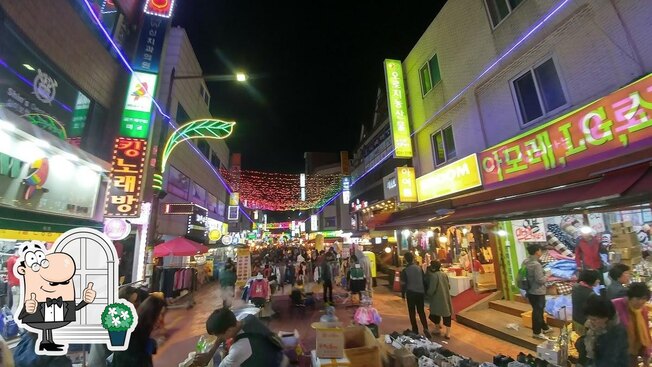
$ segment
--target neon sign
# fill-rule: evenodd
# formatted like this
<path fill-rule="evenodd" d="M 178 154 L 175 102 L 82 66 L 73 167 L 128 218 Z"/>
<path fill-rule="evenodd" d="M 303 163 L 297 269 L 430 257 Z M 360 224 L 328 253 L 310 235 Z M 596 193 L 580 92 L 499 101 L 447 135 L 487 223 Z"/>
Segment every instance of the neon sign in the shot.
<path fill-rule="evenodd" d="M 105 204 L 105 218 L 118 217 L 131 217 L 135 218 L 139 217 L 140 207 L 140 201 L 139 201 L 143 172 L 145 164 L 145 156 L 147 145 L 147 140 L 118 137 L 115 144 L 112 161 L 112 168 L 107 189 L 107 198 Z"/>
<path fill-rule="evenodd" d="M 569 167 L 575 168 L 610 159 L 625 152 L 648 146 L 652 143 L 652 74 L 651 74 L 609 95 L 527 132 L 484 151 L 480 155 L 484 186 L 499 185 L 507 181 L 530 179 L 562 171 Z"/>
<path fill-rule="evenodd" d="M 161 17 L 166 18 L 170 18 L 172 14 L 174 6 L 175 0 L 147 0 L 145 6 L 144 12 L 147 14 Z"/>
<path fill-rule="evenodd" d="M 394 147 L 394 156 L 397 158 L 410 158 L 413 156 L 408 115 L 402 67 L 400 60 L 395 60 L 385 59 L 385 68 L 391 131 Z"/>

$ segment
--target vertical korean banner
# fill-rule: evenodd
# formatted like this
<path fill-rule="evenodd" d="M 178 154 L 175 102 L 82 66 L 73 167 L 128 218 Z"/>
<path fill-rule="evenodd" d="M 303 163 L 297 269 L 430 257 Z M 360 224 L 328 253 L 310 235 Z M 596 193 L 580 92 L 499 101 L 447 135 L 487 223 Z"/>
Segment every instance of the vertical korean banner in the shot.
<path fill-rule="evenodd" d="M 147 143 L 145 139 L 138 139 L 119 137 L 115 142 L 112 161 L 113 163 L 110 176 L 105 204 L 105 217 L 135 218 L 139 217 L 140 209 L 140 196 Z"/>
<path fill-rule="evenodd" d="M 404 203 L 411 202 L 417 202 L 417 193 L 416 186 L 415 171 L 413 167 L 397 167 L 396 171 L 399 195 L 399 201 Z"/>
<path fill-rule="evenodd" d="M 410 130 L 402 68 L 402 63 L 398 60 L 394 60 L 386 59 L 384 65 L 385 65 L 386 83 L 391 131 L 394 147 L 394 158 L 412 158 L 413 155 Z"/>

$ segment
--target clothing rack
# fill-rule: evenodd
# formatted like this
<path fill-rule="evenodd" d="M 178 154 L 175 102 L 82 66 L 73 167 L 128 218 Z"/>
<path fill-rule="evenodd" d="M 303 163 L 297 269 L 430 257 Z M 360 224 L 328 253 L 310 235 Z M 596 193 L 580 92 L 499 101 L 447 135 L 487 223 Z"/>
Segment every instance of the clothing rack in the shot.
<path fill-rule="evenodd" d="M 124 284 L 119 286 L 119 288 L 127 287 L 128 286 L 132 286 L 137 284 L 146 283 L 147 281 L 147 279 L 143 279 L 133 282 Z"/>
<path fill-rule="evenodd" d="M 191 266 L 160 266 L 155 268 L 152 278 L 151 290 L 163 292 L 166 299 L 173 298 L 169 306 L 168 309 L 181 308 L 190 308 L 195 305 L 193 292 L 197 286 L 197 269 Z M 183 273 L 178 275 L 177 272 L 186 270 L 192 271 L 190 275 Z M 188 297 L 187 303 L 177 303 L 180 299 Z M 175 270 L 175 273 L 166 273 L 165 270 Z M 177 278 L 177 276 L 184 276 L 183 280 Z M 180 294 L 173 299 L 175 292 Z M 178 287 L 180 281 L 184 286 Z M 190 279 L 184 278 L 188 276 L 192 277 Z M 188 292 L 182 295 L 183 291 Z M 168 283 L 173 280 L 173 284 Z"/>

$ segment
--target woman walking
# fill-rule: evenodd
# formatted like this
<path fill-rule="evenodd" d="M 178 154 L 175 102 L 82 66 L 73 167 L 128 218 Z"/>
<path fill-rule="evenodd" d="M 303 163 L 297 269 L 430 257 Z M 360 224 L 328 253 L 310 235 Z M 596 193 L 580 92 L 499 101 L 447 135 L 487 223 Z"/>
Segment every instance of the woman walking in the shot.
<path fill-rule="evenodd" d="M 646 284 L 642 282 L 632 283 L 627 290 L 627 297 L 619 298 L 612 300 L 614 306 L 621 324 L 626 328 L 630 359 L 630 366 L 638 366 L 638 357 L 643 357 L 644 366 L 649 366 L 650 354 L 650 350 L 652 346 L 652 339 L 648 325 L 649 321 L 648 310 L 645 305 L 650 299 L 651 293 Z"/>
<path fill-rule="evenodd" d="M 435 325 L 434 334 L 441 334 L 441 328 L 440 323 L 443 318 L 443 324 L 445 329 L 444 338 L 450 339 L 450 330 L 452 323 L 452 304 L 450 292 L 450 285 L 448 276 L 441 271 L 441 263 L 435 260 L 430 262 L 426 275 L 427 290 L 426 291 L 426 299 L 430 306 L 430 313 L 429 318 Z"/>
<path fill-rule="evenodd" d="M 166 309 L 166 304 L 164 300 L 154 296 L 150 296 L 140 305 L 137 311 L 138 317 L 138 323 L 130 338 L 128 350 L 114 353 L 113 363 L 112 367 L 132 367 L 136 366 L 143 367 L 153 367 L 152 357 L 156 352 L 157 346 L 155 340 L 151 338 L 152 331 L 165 315 Z"/>
<path fill-rule="evenodd" d="M 585 326 L 586 330 L 586 334 L 577 340 L 576 345 L 579 355 L 579 365 L 587 367 L 629 367 L 627 333 L 624 327 L 618 323 L 618 319 L 613 304 L 602 297 L 595 295 L 590 295 L 583 310 L 587 318 Z"/>

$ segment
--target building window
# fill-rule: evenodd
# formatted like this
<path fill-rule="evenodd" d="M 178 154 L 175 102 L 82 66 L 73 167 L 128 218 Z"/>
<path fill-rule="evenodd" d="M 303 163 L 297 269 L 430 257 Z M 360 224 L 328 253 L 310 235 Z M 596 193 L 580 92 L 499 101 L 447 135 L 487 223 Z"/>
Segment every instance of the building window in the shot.
<path fill-rule="evenodd" d="M 512 83 L 515 97 L 523 124 L 527 124 L 537 119 L 547 115 L 553 111 L 566 104 L 566 98 L 553 59 L 548 60 L 529 70 L 515 79 Z"/>
<path fill-rule="evenodd" d="M 524 0 L 485 0 L 487 7 L 493 26 L 495 27 L 513 11 L 517 6 L 521 4 Z"/>
<path fill-rule="evenodd" d="M 214 153 L 216 152 L 211 152 L 211 156 L 210 160 L 213 167 L 219 170 L 220 169 L 221 163 L 219 157 Z"/>
<path fill-rule="evenodd" d="M 422 95 L 426 95 L 441 79 L 441 76 L 439 68 L 437 55 L 434 55 L 420 70 L 420 76 L 422 91 Z"/>
<path fill-rule="evenodd" d="M 199 150 L 206 158 L 210 158 L 210 147 L 209 143 L 205 140 L 203 139 L 199 139 L 197 145 Z"/>
<path fill-rule="evenodd" d="M 448 126 L 436 132 L 432 136 L 432 142 L 434 155 L 435 165 L 438 166 L 445 163 L 450 160 L 456 157 L 456 151 L 454 139 L 452 126 Z"/>
<path fill-rule="evenodd" d="M 327 228 L 332 228 L 337 226 L 337 222 L 336 217 L 332 216 L 334 217 L 325 217 L 324 219 L 325 223 L 324 227 Z"/>
<path fill-rule="evenodd" d="M 208 91 L 203 84 L 200 87 L 200 94 L 206 105 L 208 106 L 210 102 L 210 95 Z"/>

